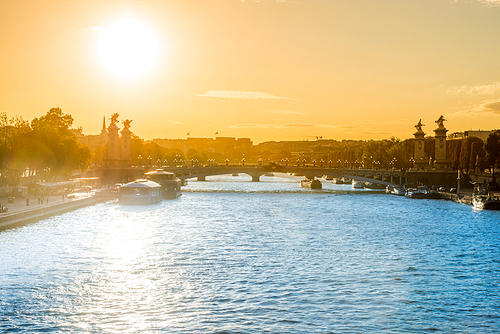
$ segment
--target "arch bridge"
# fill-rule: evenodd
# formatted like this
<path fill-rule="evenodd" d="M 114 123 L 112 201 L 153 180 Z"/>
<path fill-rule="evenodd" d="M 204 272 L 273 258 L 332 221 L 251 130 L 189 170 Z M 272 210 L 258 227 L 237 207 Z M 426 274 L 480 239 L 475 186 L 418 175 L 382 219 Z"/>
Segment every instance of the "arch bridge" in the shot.
<path fill-rule="evenodd" d="M 162 167 L 163 170 L 173 173 L 182 180 L 196 178 L 201 181 L 205 180 L 207 176 L 211 176 L 229 174 L 247 174 L 251 176 L 253 181 L 259 181 L 261 176 L 270 173 L 287 173 L 312 179 L 316 177 L 321 177 L 325 175 L 337 178 L 346 178 L 355 180 L 375 183 L 384 185 L 395 184 L 403 184 L 407 183 L 407 178 L 404 172 L 396 170 L 379 170 L 359 169 L 337 168 L 330 168 L 310 166 L 284 166 L 270 164 L 272 165 L 256 165 L 198 166 L 192 166 Z"/>

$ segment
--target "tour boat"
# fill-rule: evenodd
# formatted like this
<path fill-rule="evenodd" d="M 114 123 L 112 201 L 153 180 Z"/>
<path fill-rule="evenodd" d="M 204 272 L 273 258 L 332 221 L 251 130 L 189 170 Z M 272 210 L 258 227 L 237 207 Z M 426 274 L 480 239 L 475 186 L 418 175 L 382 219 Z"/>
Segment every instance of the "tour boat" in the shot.
<path fill-rule="evenodd" d="M 316 189 L 322 189 L 322 184 L 319 180 L 306 178 L 306 179 L 301 181 L 301 187 L 305 188 Z"/>
<path fill-rule="evenodd" d="M 161 193 L 161 185 L 155 182 L 149 180 L 143 179 L 139 179 L 121 186 L 119 191 L 119 202 L 123 204 L 136 205 L 152 204 L 157 203 L 163 200 Z"/>
<path fill-rule="evenodd" d="M 174 173 L 164 171 L 163 169 L 158 169 L 151 172 L 145 173 L 145 177 L 150 180 L 155 182 L 161 185 L 161 194 L 164 199 L 174 199 L 181 196 L 181 180 L 176 177 Z"/>

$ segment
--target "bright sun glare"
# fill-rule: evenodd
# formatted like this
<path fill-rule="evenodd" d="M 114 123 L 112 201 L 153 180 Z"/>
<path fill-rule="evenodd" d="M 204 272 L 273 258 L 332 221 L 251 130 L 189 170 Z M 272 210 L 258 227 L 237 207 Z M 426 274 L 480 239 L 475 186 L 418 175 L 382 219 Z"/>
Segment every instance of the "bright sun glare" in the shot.
<path fill-rule="evenodd" d="M 160 43 L 154 32 L 144 25 L 139 22 L 132 19 L 123 19 L 115 22 L 102 30 L 98 42 L 98 55 L 100 60 L 104 67 L 115 75 L 125 78 L 134 78 L 146 74 L 154 68 L 158 61 L 160 50 Z"/>

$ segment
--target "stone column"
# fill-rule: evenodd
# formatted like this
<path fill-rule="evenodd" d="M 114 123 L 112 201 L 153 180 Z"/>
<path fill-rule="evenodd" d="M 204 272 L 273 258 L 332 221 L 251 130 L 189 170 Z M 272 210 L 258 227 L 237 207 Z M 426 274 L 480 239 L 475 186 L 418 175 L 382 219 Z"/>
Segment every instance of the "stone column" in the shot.
<path fill-rule="evenodd" d="M 415 126 L 417 130 L 414 134 L 415 140 L 414 155 L 413 160 L 414 158 L 414 163 L 416 168 L 425 168 L 428 164 L 427 160 L 425 156 L 424 145 L 424 140 L 425 134 L 422 129 L 422 126 L 424 126 L 419 119 L 419 123 Z"/>
<path fill-rule="evenodd" d="M 121 162 L 124 167 L 130 165 L 131 163 L 131 131 L 127 128 L 125 127 L 121 132 Z"/>
<path fill-rule="evenodd" d="M 107 162 L 109 166 L 113 166 L 117 165 L 118 162 L 120 157 L 119 154 L 119 135 L 118 133 L 119 129 L 116 125 L 115 123 L 111 123 L 107 130 L 108 134 Z"/>
<path fill-rule="evenodd" d="M 439 126 L 434 130 L 435 134 L 435 158 L 436 162 L 434 167 L 441 170 L 450 168 L 450 163 L 447 158 L 446 145 L 446 136 L 447 130 L 444 126 L 444 122 L 445 120 L 443 116 L 439 116 L 441 117 L 435 123 Z"/>

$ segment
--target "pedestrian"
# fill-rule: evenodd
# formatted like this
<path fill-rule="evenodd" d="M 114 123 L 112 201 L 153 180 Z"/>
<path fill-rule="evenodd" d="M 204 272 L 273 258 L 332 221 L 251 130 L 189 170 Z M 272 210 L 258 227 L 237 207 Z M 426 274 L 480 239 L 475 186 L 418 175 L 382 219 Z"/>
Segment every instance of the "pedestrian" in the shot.
<path fill-rule="evenodd" d="M 47 197 L 46 202 L 48 205 L 49 203 L 49 199 Z"/>
<path fill-rule="evenodd" d="M 29 200 L 30 199 L 26 198 L 26 206 L 29 206 Z"/>

